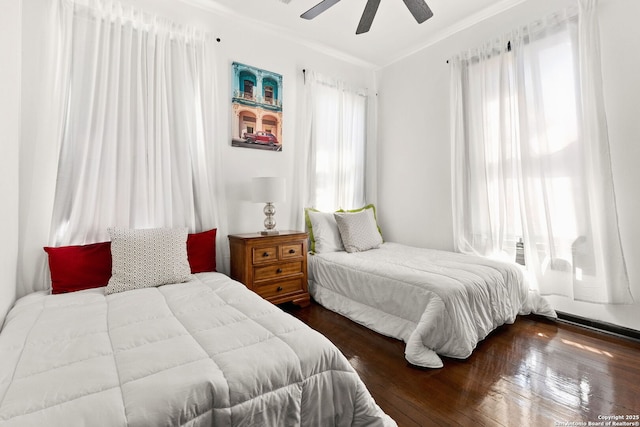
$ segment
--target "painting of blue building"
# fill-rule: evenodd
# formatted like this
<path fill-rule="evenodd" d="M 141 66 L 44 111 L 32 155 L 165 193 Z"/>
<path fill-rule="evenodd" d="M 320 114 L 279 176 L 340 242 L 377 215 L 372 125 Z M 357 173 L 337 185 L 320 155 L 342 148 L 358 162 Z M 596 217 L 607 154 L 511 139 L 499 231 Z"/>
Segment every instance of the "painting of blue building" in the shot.
<path fill-rule="evenodd" d="M 232 145 L 236 146 L 277 151 L 282 151 L 282 75 L 243 64 L 235 62 L 232 65 L 232 94 Z"/>

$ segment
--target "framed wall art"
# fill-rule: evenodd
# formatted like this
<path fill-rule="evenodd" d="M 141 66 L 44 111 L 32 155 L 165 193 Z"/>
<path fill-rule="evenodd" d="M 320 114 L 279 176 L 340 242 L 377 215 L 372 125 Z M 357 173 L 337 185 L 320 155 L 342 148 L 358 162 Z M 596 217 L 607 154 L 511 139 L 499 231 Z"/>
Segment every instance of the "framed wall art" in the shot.
<path fill-rule="evenodd" d="M 282 151 L 282 88 L 283 80 L 280 74 L 239 63 L 233 61 L 232 68 L 232 146 L 274 151 Z"/>

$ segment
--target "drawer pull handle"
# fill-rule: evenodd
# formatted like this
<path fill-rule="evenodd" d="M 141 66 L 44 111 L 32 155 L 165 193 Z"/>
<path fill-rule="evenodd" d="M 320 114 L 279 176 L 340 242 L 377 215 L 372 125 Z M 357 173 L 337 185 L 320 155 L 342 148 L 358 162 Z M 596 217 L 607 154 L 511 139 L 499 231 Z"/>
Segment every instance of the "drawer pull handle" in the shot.
<path fill-rule="evenodd" d="M 265 252 L 261 255 L 264 257 L 268 257 L 269 255 L 269 253 L 267 252 Z"/>
<path fill-rule="evenodd" d="M 278 292 L 283 290 L 284 289 L 280 286 L 278 286 L 277 289 Z"/>
<path fill-rule="evenodd" d="M 282 273 L 282 269 L 280 268 L 279 267 L 276 271 L 277 274 Z"/>
<path fill-rule="evenodd" d="M 294 254 L 296 253 L 295 249 L 290 249 L 289 252 L 289 254 Z"/>

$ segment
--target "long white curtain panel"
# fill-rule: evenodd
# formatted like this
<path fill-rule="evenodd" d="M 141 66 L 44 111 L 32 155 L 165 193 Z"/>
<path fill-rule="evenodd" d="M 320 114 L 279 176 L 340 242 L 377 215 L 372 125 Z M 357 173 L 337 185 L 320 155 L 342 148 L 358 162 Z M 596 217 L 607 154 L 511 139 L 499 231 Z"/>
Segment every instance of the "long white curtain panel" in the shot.
<path fill-rule="evenodd" d="M 142 227 L 163 226 L 188 226 L 192 230 L 210 226 L 215 219 L 210 161 L 213 101 L 209 38 L 205 33 L 175 24 L 116 2 L 95 0 L 85 4 L 64 1 L 61 29 L 64 35 L 60 62 L 69 61 L 68 74 L 60 76 L 67 87 L 62 136 L 52 228 L 53 244 L 65 244 L 106 239 L 106 228 L 110 226 Z"/>
<path fill-rule="evenodd" d="M 325 211 L 358 208 L 365 204 L 365 174 L 367 127 L 367 98 L 365 90 L 352 87 L 345 82 L 307 70 L 305 74 L 306 81 L 304 90 L 305 110 L 303 123 L 304 135 L 301 142 L 300 159 L 301 171 L 297 175 L 303 178 L 298 181 L 298 194 L 304 194 L 303 206 L 299 206 L 299 212 L 305 207 L 312 207 Z"/>
<path fill-rule="evenodd" d="M 631 303 L 632 299 L 619 235 L 602 88 L 596 0 L 580 0 L 580 7 L 563 11 L 515 30 L 477 49 L 462 53 L 451 59 L 451 97 L 454 235 L 457 248 L 463 252 L 514 259 L 517 241 L 524 241 L 526 266 L 533 283 L 542 293 L 568 296 L 576 300 L 604 303 Z"/>
<path fill-rule="evenodd" d="M 20 262 L 21 294 L 49 288 L 42 247 L 89 243 L 108 240 L 107 228 L 115 226 L 136 228 L 186 226 L 192 232 L 224 226 L 224 199 L 219 155 L 214 140 L 214 73 L 211 35 L 197 29 L 177 24 L 116 1 L 104 0 L 54 0 L 51 4 L 46 52 L 50 53 L 43 76 L 41 109 L 35 151 L 49 153 L 46 160 L 35 154 L 34 159 L 42 167 L 33 169 L 33 186 L 44 186 L 42 210 L 24 220 L 24 245 Z M 41 219 L 46 216 L 50 225 L 47 237 Z M 34 273 L 34 265 L 42 265 L 44 274 Z"/>

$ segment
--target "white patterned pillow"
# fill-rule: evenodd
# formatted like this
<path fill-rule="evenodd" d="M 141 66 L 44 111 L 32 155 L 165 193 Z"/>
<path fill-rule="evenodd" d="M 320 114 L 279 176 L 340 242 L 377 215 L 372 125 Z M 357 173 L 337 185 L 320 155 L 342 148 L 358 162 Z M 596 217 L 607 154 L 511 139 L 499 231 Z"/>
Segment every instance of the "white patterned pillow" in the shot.
<path fill-rule="evenodd" d="M 186 250 L 187 228 L 173 229 L 166 228 L 146 229 L 136 229 L 108 228 L 111 239 L 112 267 L 112 275 L 105 290 L 106 294 L 173 283 L 180 283 L 190 280 L 191 273 Z"/>
<path fill-rule="evenodd" d="M 383 241 L 377 226 L 376 220 L 372 209 L 365 209 L 358 212 L 338 212 L 334 214 L 345 250 L 351 253 L 365 251 L 371 249 L 377 248 L 381 245 Z"/>

